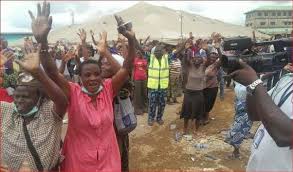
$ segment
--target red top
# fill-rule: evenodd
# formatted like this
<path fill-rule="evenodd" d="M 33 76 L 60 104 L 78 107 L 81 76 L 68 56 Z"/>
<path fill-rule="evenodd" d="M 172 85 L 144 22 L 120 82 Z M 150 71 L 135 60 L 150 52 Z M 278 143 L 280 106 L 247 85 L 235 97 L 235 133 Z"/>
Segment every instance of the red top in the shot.
<path fill-rule="evenodd" d="M 6 90 L 7 89 L 1 88 L 0 89 L 0 101 L 6 102 L 10 103 L 14 101 L 12 96 L 9 96 Z"/>
<path fill-rule="evenodd" d="M 147 60 L 143 58 L 140 58 L 136 57 L 134 61 L 134 66 L 133 79 L 136 80 L 146 80 L 147 78 L 147 72 L 146 74 L 147 68 Z"/>
<path fill-rule="evenodd" d="M 121 172 L 121 164 L 120 155 L 113 123 L 114 117 L 113 106 L 112 102 L 115 95 L 113 91 L 111 79 L 108 79 L 103 82 L 103 89 L 97 96 L 94 105 L 91 99 L 87 94 L 83 93 L 80 86 L 74 83 L 70 83 L 70 100 L 68 108 L 68 128 L 63 147 L 63 154 L 66 158 L 62 163 L 62 172 Z"/>

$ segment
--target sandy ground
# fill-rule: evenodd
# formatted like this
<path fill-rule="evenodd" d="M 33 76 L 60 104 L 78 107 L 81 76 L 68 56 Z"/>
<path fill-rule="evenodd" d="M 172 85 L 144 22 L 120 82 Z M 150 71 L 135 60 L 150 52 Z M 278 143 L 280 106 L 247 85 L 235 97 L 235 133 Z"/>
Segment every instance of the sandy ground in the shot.
<path fill-rule="evenodd" d="M 224 130 L 229 128 L 233 120 L 234 114 L 234 94 L 232 89 L 225 89 L 225 100 L 221 101 L 217 99 L 210 116 L 213 120 L 208 125 L 200 127 L 199 131 L 195 133 L 193 132 L 194 128 L 191 129 L 192 139 L 188 141 L 185 137 L 178 141 L 175 140 L 175 133 L 178 132 L 182 133 L 183 125 L 183 120 L 180 120 L 177 114 L 181 107 L 182 98 L 180 98 L 179 104 L 171 105 L 167 105 L 165 110 L 164 117 L 165 122 L 164 125 L 160 126 L 156 123 L 151 127 L 147 125 L 147 114 L 138 117 L 138 126 L 130 135 L 130 170 L 133 171 L 211 171 L 215 170 L 228 171 L 241 171 L 245 169 L 250 153 L 250 146 L 253 139 L 246 139 L 241 146 L 241 159 L 231 160 L 227 158 L 233 150 L 232 146 L 228 145 L 223 141 L 226 133 Z M 202 143 L 207 145 L 207 148 L 195 148 L 196 143 Z M 255 132 L 256 128 L 259 124 L 255 123 L 251 131 L 253 133 Z M 171 129 L 169 125 L 176 126 L 176 129 Z M 66 131 L 66 125 L 64 125 L 63 136 Z"/>

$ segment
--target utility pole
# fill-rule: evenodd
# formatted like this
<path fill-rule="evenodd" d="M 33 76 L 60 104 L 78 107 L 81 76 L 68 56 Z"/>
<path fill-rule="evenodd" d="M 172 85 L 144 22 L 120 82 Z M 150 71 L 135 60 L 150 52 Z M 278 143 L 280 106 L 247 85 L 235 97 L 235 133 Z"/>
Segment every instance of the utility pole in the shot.
<path fill-rule="evenodd" d="M 183 41 L 183 18 L 182 11 L 180 11 L 180 17 L 181 31 L 181 38 Z"/>
<path fill-rule="evenodd" d="M 74 25 L 74 12 L 75 11 L 71 10 L 71 14 L 70 12 L 72 23 L 71 21 L 71 25 Z"/>

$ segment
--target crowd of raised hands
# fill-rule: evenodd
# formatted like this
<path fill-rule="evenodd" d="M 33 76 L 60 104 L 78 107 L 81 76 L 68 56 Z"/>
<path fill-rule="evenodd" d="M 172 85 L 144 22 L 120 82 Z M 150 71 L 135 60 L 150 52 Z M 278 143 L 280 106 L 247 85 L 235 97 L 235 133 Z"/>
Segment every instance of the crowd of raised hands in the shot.
<path fill-rule="evenodd" d="M 24 49 L 25 57 L 21 60 L 15 60 L 25 71 L 31 72 L 31 65 L 23 65 L 27 63 L 30 64 L 30 63 L 34 64 L 36 60 L 39 64 L 42 61 L 37 60 L 38 54 L 39 54 L 46 50 L 48 45 L 48 51 L 51 57 L 57 59 L 62 60 L 63 64 L 61 67 L 64 67 L 65 64 L 71 60 L 74 60 L 75 65 L 80 65 L 80 58 L 83 58 L 82 62 L 83 61 L 95 56 L 96 53 L 98 57 L 103 57 L 110 53 L 110 48 L 108 44 L 107 37 L 107 32 L 103 31 L 103 32 L 99 34 L 99 38 L 96 42 L 94 31 L 90 30 L 90 35 L 94 44 L 87 43 L 87 37 L 88 35 L 85 29 L 79 29 L 77 33 L 80 39 L 80 43 L 75 44 L 60 40 L 53 44 L 48 43 L 48 35 L 52 27 L 53 20 L 51 15 L 50 17 L 50 3 L 44 2 L 42 6 L 39 3 L 37 6 L 37 12 L 36 17 L 30 10 L 29 13 L 32 22 L 31 23 L 32 32 L 37 44 L 33 44 L 31 39 L 25 38 Z M 127 45 L 127 40 L 135 39 L 135 33 L 131 30 L 126 30 L 123 19 L 119 16 L 115 15 L 115 18 L 117 22 L 119 35 L 118 39 L 112 43 L 114 47 L 118 46 L 119 47 Z M 5 52 L 4 49 L 1 53 L 1 66 L 14 57 L 12 52 L 9 51 Z M 127 54 L 127 50 L 124 49 L 123 52 L 126 58 Z M 60 73 L 65 70 L 60 69 Z"/>

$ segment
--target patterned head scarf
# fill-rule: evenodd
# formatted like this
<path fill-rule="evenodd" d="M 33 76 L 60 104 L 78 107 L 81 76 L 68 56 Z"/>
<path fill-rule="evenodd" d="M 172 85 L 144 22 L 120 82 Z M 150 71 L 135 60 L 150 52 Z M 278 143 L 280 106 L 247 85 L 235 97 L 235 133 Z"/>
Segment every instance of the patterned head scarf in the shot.
<path fill-rule="evenodd" d="M 34 87 L 41 88 L 41 86 L 40 82 L 33 77 L 33 76 L 28 73 L 24 72 L 23 72 L 19 74 L 17 80 L 17 86 L 29 86 Z"/>

